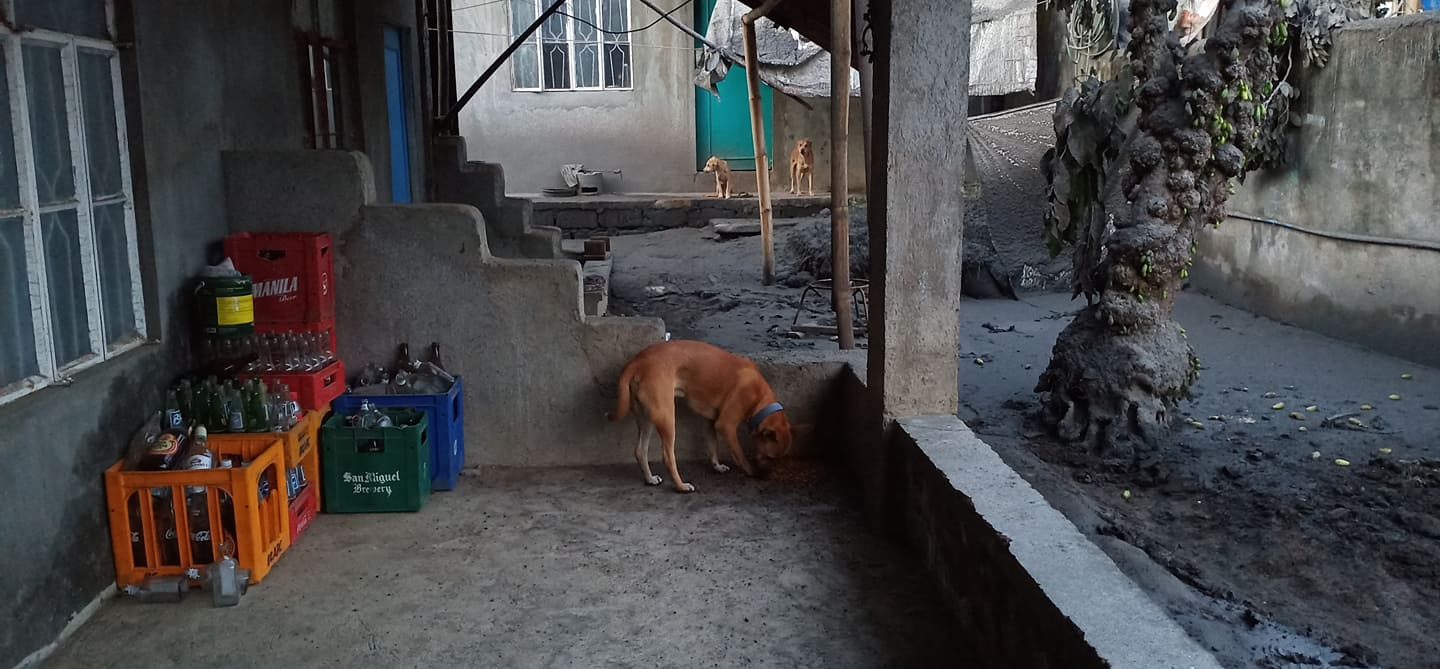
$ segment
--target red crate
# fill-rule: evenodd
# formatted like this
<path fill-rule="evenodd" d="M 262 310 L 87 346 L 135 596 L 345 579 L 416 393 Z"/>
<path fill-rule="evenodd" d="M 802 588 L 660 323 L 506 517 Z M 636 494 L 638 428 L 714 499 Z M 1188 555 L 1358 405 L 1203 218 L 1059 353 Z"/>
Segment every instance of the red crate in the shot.
<path fill-rule="evenodd" d="M 257 377 L 263 380 L 268 388 L 276 388 L 281 384 L 288 386 L 292 393 L 296 394 L 301 408 L 308 411 L 328 412 L 332 400 L 345 392 L 346 387 L 343 361 L 336 360 L 320 370 L 314 372 L 294 373 L 246 373 L 239 375 L 242 380 Z"/>
<path fill-rule="evenodd" d="M 305 531 L 318 514 L 319 507 L 317 490 L 319 481 L 318 477 L 302 490 L 290 504 L 289 509 L 289 518 L 290 538 L 292 545 Z"/>
<path fill-rule="evenodd" d="M 251 275 L 254 285 L 254 307 L 256 324 L 318 322 L 333 318 L 335 313 L 332 281 L 334 274 L 331 236 L 327 233 L 240 233 L 226 237 L 224 250 L 239 271 Z"/>
<path fill-rule="evenodd" d="M 336 336 L 335 319 L 331 318 L 316 322 L 294 323 L 256 323 L 255 330 L 257 334 L 288 333 L 323 333 L 328 340 L 331 354 L 335 353 L 338 342 Z"/>

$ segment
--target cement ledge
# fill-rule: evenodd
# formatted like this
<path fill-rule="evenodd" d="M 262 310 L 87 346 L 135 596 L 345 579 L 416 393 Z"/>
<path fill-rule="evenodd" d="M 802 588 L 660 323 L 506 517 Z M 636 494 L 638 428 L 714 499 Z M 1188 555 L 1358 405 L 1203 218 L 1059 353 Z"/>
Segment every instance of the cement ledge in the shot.
<path fill-rule="evenodd" d="M 899 419 L 897 433 L 902 505 L 910 541 L 922 543 L 922 556 L 965 626 L 974 626 L 980 652 L 993 651 L 999 666 L 1061 667 L 1104 667 L 1147 669 L 1217 669 L 1221 666 L 1122 573 L 1116 565 L 955 416 L 940 416 Z"/>

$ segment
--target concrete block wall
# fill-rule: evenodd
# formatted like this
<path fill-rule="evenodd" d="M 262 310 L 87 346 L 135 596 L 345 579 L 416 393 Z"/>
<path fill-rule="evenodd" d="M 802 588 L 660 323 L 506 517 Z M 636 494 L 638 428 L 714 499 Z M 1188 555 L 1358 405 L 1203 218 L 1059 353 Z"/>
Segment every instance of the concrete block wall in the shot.
<path fill-rule="evenodd" d="M 1252 175 L 1229 203 L 1230 213 L 1278 221 L 1283 226 L 1233 216 L 1218 229 L 1202 231 L 1193 282 L 1199 290 L 1238 307 L 1422 363 L 1440 364 L 1440 291 L 1440 229 L 1434 217 L 1440 206 L 1440 79 L 1440 13 L 1354 22 L 1334 32 L 1330 64 L 1306 74 L 1296 108 L 1303 125 L 1293 131 L 1289 167 Z"/>

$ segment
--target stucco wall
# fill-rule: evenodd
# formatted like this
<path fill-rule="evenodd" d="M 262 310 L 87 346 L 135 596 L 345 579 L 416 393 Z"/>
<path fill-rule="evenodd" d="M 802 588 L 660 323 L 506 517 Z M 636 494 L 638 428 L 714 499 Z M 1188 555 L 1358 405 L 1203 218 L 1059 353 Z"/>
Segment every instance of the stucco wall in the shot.
<path fill-rule="evenodd" d="M 298 87 L 275 82 L 298 71 L 288 27 L 289 1 L 195 3 L 172 0 L 118 2 L 119 40 L 135 44 L 122 52 L 140 254 L 145 282 L 151 344 L 76 375 L 74 385 L 46 389 L 0 407 L 0 495 L 6 510 L 0 516 L 0 602 L 5 602 L 7 623 L 0 625 L 0 666 L 11 666 L 51 643 L 73 617 L 114 583 L 101 472 L 120 456 L 132 431 L 160 404 L 162 390 L 187 367 L 190 333 L 188 280 L 203 266 L 207 248 L 226 233 L 220 149 L 225 146 L 298 145 L 303 134 Z"/>
<path fill-rule="evenodd" d="M 1231 201 L 1230 212 L 1279 221 L 1311 232 L 1233 217 L 1218 229 L 1202 233 L 1194 279 L 1198 289 L 1243 308 L 1396 355 L 1440 365 L 1440 289 L 1440 228 L 1434 213 L 1440 210 L 1440 59 L 1440 14 L 1429 14 L 1361 22 L 1337 31 L 1330 65 L 1306 78 L 1298 111 L 1304 123 L 1294 134 L 1289 168 L 1252 176 Z"/>
<path fill-rule="evenodd" d="M 539 192 L 542 188 L 561 184 L 559 170 L 562 164 L 579 163 L 596 170 L 623 170 L 623 178 L 607 177 L 607 189 L 637 192 L 652 190 L 683 192 L 697 189 L 694 173 L 695 133 L 694 90 L 691 80 L 693 38 L 663 21 L 652 28 L 632 34 L 633 91 L 521 92 L 513 90 L 512 62 L 504 64 L 461 113 L 460 129 L 469 147 L 469 160 L 503 164 L 510 193 Z M 457 87 L 463 92 L 510 44 L 508 3 L 480 3 L 454 12 Z M 631 1 L 631 26 L 636 29 L 659 18 L 653 11 L 638 2 Z M 692 21 L 693 11 L 687 6 L 674 14 L 682 21 Z M 655 4 L 668 11 L 684 0 L 661 0 Z"/>

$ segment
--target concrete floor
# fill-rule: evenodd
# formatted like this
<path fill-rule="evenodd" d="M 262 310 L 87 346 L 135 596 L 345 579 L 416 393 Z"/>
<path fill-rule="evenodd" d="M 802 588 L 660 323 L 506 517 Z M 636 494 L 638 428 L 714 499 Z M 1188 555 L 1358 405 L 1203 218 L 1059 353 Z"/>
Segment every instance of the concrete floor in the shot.
<path fill-rule="evenodd" d="M 484 666 L 489 667 L 773 666 L 782 667 L 969 666 L 947 643 L 952 622 L 915 561 L 864 529 L 856 502 L 824 469 L 802 482 L 754 481 L 734 472 L 719 476 L 697 462 L 681 470 L 700 491 L 688 496 L 642 485 L 636 467 L 486 471 L 482 477 L 465 477 L 456 491 L 434 494 L 420 514 L 322 515 L 270 575 L 234 608 L 211 609 L 205 592 L 177 604 L 141 604 L 124 598 L 108 603 L 51 658 L 46 667 Z"/>

